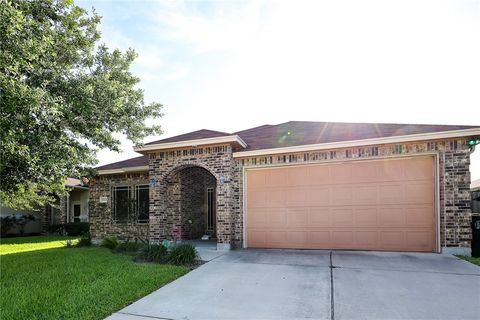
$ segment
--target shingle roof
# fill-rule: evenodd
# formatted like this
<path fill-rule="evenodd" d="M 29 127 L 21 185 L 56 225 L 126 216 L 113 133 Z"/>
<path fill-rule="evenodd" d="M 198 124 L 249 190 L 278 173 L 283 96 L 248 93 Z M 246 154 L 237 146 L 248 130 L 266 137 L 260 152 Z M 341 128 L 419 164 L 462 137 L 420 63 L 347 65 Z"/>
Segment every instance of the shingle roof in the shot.
<path fill-rule="evenodd" d="M 147 143 L 146 144 L 146 145 L 150 145 L 154 144 L 174 142 L 193 140 L 201 139 L 218 137 L 231 135 L 231 134 L 223 132 L 204 129 L 200 129 L 202 130 L 195 131 L 180 135 Z"/>
<path fill-rule="evenodd" d="M 141 156 L 139 157 L 138 157 L 121 161 L 105 165 L 97 167 L 96 169 L 99 170 L 104 170 L 117 169 L 131 167 L 143 166 L 147 166 L 148 164 L 148 160 L 147 156 Z"/>
<path fill-rule="evenodd" d="M 366 123 L 317 122 L 301 121 L 292 121 L 276 125 L 265 125 L 244 130 L 232 133 L 239 136 L 246 142 L 247 146 L 246 150 L 256 150 L 285 147 L 336 142 L 368 139 L 416 134 L 441 132 L 476 128 L 480 128 L 480 126 L 440 125 L 410 124 Z M 152 142 L 145 144 L 148 145 L 226 136 L 233 134 L 228 133 L 203 129 L 200 130 Z M 146 156 L 142 156 L 98 167 L 99 170 L 105 170 L 148 165 L 148 160 Z"/>
<path fill-rule="evenodd" d="M 326 122 L 292 121 L 276 125 L 267 125 L 236 132 L 248 145 L 246 150 L 255 150 L 304 145 L 334 142 L 358 140 L 415 134 L 439 132 L 475 128 L 479 128 L 474 126 L 438 125 L 396 124 L 354 123 Z"/>

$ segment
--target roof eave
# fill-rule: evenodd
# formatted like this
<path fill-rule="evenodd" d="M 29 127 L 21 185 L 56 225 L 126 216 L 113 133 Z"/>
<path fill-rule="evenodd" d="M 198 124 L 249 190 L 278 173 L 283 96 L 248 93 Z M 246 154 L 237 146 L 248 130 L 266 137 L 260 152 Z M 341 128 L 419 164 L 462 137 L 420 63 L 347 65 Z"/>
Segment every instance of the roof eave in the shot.
<path fill-rule="evenodd" d="M 235 143 L 243 148 L 247 148 L 247 144 L 237 135 L 229 135 L 226 136 L 199 139 L 180 141 L 176 142 L 162 143 L 147 145 L 140 146 L 138 147 L 134 147 L 134 151 L 137 152 L 142 153 L 150 151 L 154 151 L 170 149 L 174 149 L 188 147 L 195 147 L 203 145 L 210 145 L 228 143 Z"/>
<path fill-rule="evenodd" d="M 100 175 L 119 174 L 128 173 L 149 171 L 149 167 L 150 166 L 145 166 L 125 167 L 113 169 L 109 169 L 97 170 L 98 174 Z"/>
<path fill-rule="evenodd" d="M 449 131 L 429 133 L 416 134 L 396 136 L 378 138 L 344 141 L 295 146 L 246 151 L 242 151 L 233 153 L 233 158 L 239 158 L 253 156 L 277 154 L 285 153 L 302 152 L 317 150 L 333 149 L 350 147 L 372 145 L 397 143 L 427 140 L 433 140 L 459 137 L 480 136 L 480 128 L 473 128 L 471 129 L 453 130 Z"/>

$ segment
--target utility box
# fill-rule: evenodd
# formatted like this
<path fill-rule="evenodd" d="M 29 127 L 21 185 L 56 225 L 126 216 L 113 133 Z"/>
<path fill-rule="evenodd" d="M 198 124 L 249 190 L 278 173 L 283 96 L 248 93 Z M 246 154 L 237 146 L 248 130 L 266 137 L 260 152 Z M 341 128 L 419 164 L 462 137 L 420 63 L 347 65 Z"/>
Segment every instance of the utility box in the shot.
<path fill-rule="evenodd" d="M 472 258 L 473 257 L 480 257 L 480 215 L 474 215 L 476 216 L 472 216 L 472 221 L 471 225 L 472 229 L 471 253 Z"/>

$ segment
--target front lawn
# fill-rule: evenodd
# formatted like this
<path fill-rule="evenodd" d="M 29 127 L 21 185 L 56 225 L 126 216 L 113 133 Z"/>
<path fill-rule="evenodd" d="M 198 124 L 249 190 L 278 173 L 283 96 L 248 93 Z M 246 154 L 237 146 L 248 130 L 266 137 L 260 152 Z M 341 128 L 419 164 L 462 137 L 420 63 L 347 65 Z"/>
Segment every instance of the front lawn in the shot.
<path fill-rule="evenodd" d="M 65 242 L 70 239 L 74 243 L 78 242 L 78 237 L 58 236 L 32 236 L 30 237 L 26 237 L 4 238 L 0 239 L 0 255 L 22 252 L 38 250 L 56 248 L 64 247 Z"/>
<path fill-rule="evenodd" d="M 475 257 L 467 256 L 457 255 L 458 258 L 465 260 L 474 264 L 480 266 L 480 257 Z"/>
<path fill-rule="evenodd" d="M 0 271 L 0 320 L 13 319 L 101 319 L 105 317 L 186 273 L 188 268 L 167 265 L 136 263 L 129 256 L 114 254 L 108 249 L 96 247 L 88 248 L 61 248 L 11 254 L 1 256 Z"/>

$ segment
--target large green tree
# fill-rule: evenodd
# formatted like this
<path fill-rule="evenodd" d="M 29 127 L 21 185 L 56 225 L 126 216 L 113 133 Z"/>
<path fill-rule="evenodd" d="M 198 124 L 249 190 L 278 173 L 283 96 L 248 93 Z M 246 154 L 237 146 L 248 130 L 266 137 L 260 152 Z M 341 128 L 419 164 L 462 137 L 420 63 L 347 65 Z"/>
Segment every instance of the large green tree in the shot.
<path fill-rule="evenodd" d="M 138 145 L 145 136 L 160 133 L 160 126 L 146 126 L 145 119 L 161 117 L 161 105 L 157 103 L 145 104 L 142 90 L 137 87 L 139 79 L 130 73 L 130 65 L 137 55 L 131 49 L 123 53 L 118 50 L 109 50 L 100 40 L 98 28 L 100 18 L 93 9 L 89 12 L 77 6 L 70 0 L 0 0 L 0 132 L 1 136 L 0 193 L 2 204 L 17 208 L 26 208 L 50 201 L 53 194 L 62 192 L 64 179 L 69 176 L 79 176 L 96 163 L 96 149 L 105 148 L 118 151 L 120 143 L 113 134 L 119 132 Z"/>

